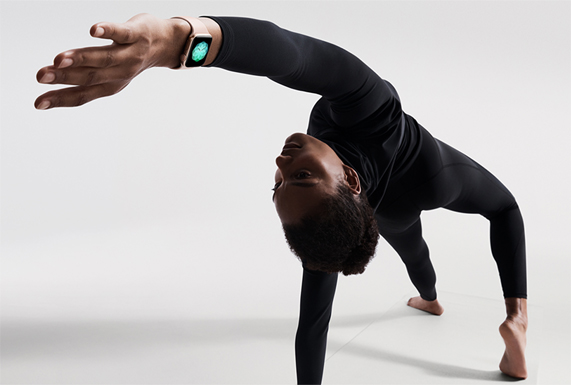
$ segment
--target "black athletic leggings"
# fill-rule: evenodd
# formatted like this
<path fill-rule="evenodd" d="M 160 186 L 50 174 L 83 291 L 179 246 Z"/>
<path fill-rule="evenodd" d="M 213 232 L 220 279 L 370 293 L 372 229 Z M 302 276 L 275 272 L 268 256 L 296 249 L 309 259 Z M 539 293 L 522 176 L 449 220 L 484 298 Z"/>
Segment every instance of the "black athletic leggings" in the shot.
<path fill-rule="evenodd" d="M 479 164 L 460 152 L 433 137 L 421 127 L 422 144 L 418 157 L 408 170 L 400 177 L 395 177 L 389 184 L 383 200 L 376 213 L 376 217 L 380 233 L 397 252 L 405 264 L 410 278 L 422 297 L 427 300 L 436 300 L 435 282 L 436 276 L 429 255 L 428 248 L 422 236 L 420 214 L 422 210 L 428 210 L 441 207 L 464 213 L 478 213 L 490 220 L 490 236 L 492 253 L 498 267 L 504 297 L 514 297 L 527 298 L 526 283 L 526 265 L 524 231 L 522 218 L 517 204 L 513 196 L 501 182 Z"/>

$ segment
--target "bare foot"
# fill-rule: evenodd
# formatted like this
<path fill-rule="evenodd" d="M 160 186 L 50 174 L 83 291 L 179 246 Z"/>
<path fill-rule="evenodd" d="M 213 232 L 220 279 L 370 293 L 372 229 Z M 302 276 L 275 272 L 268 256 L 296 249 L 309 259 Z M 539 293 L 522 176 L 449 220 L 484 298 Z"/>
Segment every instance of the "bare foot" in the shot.
<path fill-rule="evenodd" d="M 506 347 L 505 352 L 502 358 L 499 366 L 501 371 L 505 374 L 515 378 L 522 379 L 527 378 L 527 371 L 525 357 L 526 336 L 527 324 L 527 300 L 520 298 L 506 298 L 506 307 L 508 315 L 506 319 L 500 326 L 499 330 L 501 335 L 504 340 Z"/>
<path fill-rule="evenodd" d="M 439 304 L 438 300 L 430 301 L 425 300 L 419 296 L 408 299 L 407 305 L 417 309 L 425 311 L 435 315 L 441 315 L 444 311 L 443 307 Z"/>

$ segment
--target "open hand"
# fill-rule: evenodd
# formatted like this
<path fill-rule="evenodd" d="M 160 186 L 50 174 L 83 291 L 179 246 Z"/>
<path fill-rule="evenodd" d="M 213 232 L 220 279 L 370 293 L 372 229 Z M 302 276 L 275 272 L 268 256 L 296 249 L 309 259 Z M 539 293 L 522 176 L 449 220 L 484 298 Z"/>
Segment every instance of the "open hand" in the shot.
<path fill-rule="evenodd" d="M 179 20 L 163 20 L 147 14 L 140 14 L 123 23 L 100 22 L 92 26 L 89 33 L 94 37 L 113 40 L 112 44 L 99 47 L 91 47 L 68 50 L 57 55 L 54 60 L 54 64 L 40 69 L 36 75 L 38 82 L 48 84 L 62 84 L 75 86 L 47 92 L 37 98 L 34 105 L 38 109 L 78 106 L 99 98 L 116 94 L 128 85 L 132 79 L 146 69 L 155 66 L 176 67 L 185 39 L 189 32 L 179 33 L 182 28 L 191 29 L 186 22 Z"/>

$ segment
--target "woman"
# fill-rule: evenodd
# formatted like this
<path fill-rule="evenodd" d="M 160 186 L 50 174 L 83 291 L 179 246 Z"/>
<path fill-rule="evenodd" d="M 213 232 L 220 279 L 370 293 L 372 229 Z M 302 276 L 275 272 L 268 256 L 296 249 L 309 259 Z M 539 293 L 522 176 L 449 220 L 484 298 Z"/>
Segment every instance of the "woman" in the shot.
<path fill-rule="evenodd" d="M 288 87 L 322 95 L 311 113 L 307 134 L 297 133 L 287 138 L 282 152 L 276 160 L 274 202 L 290 247 L 302 262 L 304 269 L 299 324 L 296 339 L 296 361 L 298 383 L 320 383 L 322 379 L 327 332 L 338 273 L 361 274 L 372 257 L 380 233 L 395 249 L 405 264 L 410 277 L 420 295 L 409 300 L 409 306 L 437 315 L 444 313 L 435 290 L 436 277 L 421 232 L 420 211 L 442 207 L 465 213 L 478 213 L 490 220 L 492 252 L 498 266 L 508 316 L 499 329 L 507 349 L 500 362 L 501 372 L 516 378 L 527 378 L 524 352 L 527 323 L 525 252 L 523 222 L 515 199 L 497 179 L 473 160 L 433 137 L 411 117 L 403 112 L 396 90 L 353 55 L 331 44 L 284 30 L 268 22 L 242 18 L 218 17 L 158 19 L 149 15 L 137 15 L 124 24 L 98 23 L 91 28 L 91 36 L 114 40 L 110 46 L 70 50 L 57 55 L 52 66 L 41 68 L 37 75 L 38 81 L 49 84 L 68 84 L 77 86 L 45 93 L 36 100 L 35 107 L 41 109 L 80 105 L 95 99 L 117 93 L 142 71 L 151 67 L 214 66 L 237 72 L 263 76 Z"/>

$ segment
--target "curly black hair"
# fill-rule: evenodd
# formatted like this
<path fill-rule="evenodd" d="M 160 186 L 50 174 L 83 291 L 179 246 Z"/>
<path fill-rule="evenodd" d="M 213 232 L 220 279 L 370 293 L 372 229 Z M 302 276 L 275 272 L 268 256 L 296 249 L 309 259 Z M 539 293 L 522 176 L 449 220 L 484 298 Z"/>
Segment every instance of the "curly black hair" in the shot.
<path fill-rule="evenodd" d="M 316 213 L 308 215 L 297 224 L 282 224 L 287 242 L 291 250 L 302 262 L 307 269 L 321 271 L 330 273 L 341 272 L 345 275 L 360 274 L 364 272 L 366 266 L 373 257 L 379 237 L 378 229 L 373 210 L 364 194 L 354 195 L 347 184 L 339 183 L 335 194 L 324 199 Z"/>

